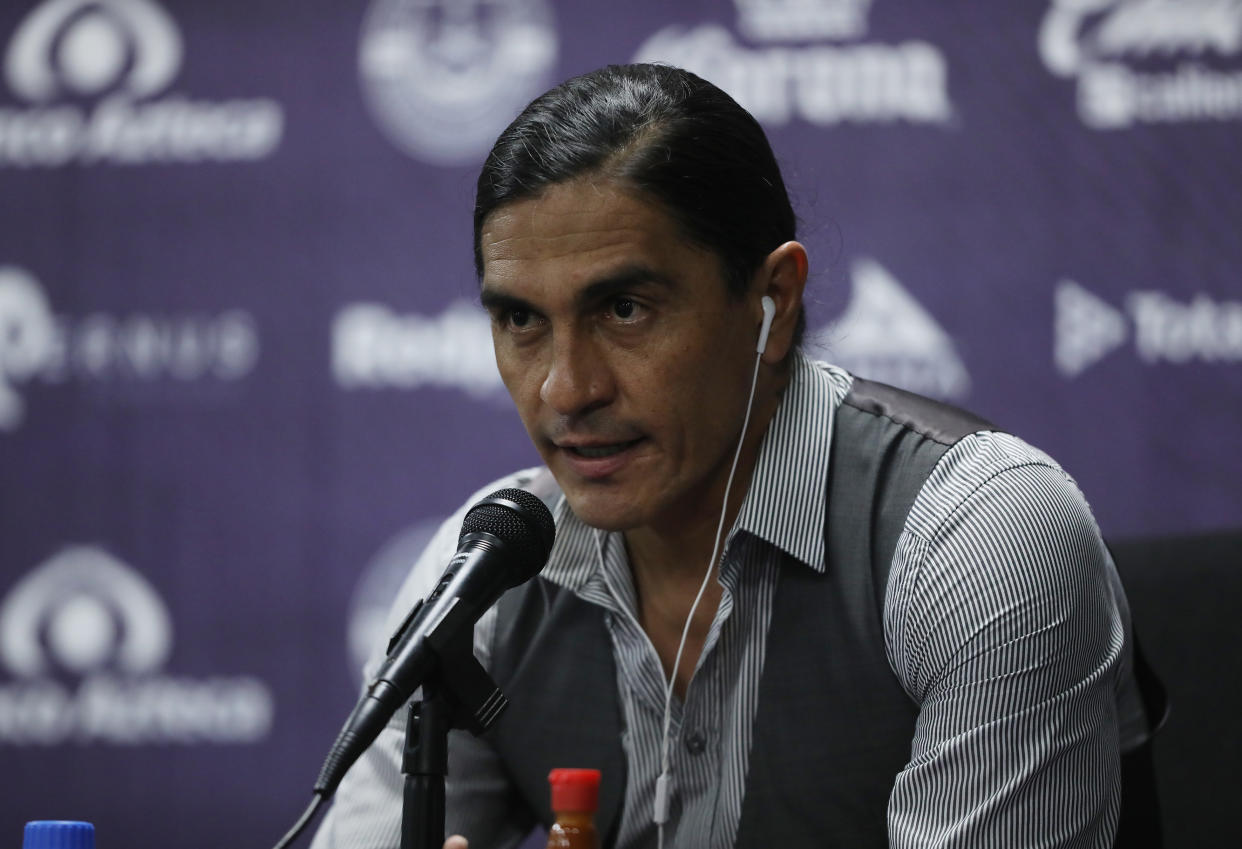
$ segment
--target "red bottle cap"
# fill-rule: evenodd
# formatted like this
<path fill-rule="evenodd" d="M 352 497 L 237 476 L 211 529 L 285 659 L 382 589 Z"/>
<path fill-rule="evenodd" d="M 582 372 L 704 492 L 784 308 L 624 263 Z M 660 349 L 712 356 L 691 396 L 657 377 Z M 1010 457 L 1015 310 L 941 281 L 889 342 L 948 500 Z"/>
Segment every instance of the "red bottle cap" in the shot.
<path fill-rule="evenodd" d="M 601 777 L 600 771 L 595 769 L 553 769 L 548 776 L 551 787 L 551 807 L 554 812 L 595 812 L 598 807 L 598 794 Z"/>

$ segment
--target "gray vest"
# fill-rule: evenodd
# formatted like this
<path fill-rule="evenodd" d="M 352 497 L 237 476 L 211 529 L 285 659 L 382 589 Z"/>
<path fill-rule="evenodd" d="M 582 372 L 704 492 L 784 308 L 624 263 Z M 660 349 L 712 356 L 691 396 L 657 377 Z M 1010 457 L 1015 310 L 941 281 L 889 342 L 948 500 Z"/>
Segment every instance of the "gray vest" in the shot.
<path fill-rule="evenodd" d="M 965 412 L 883 385 L 858 379 L 838 410 L 832 442 L 825 527 L 827 567 L 823 575 L 804 568 L 782 569 L 774 601 L 737 844 L 742 847 L 802 846 L 887 847 L 886 808 L 895 777 L 908 760 L 917 708 L 894 676 L 885 655 L 881 614 L 889 567 L 909 510 L 936 463 L 958 439 L 991 426 Z M 625 769 L 615 667 L 602 610 L 541 578 L 509 592 L 500 603 L 492 675 L 510 699 L 510 708 L 489 735 L 534 819 L 549 824 L 547 773 L 555 766 L 597 766 L 604 774 L 597 824 L 611 846 L 620 817 Z"/>

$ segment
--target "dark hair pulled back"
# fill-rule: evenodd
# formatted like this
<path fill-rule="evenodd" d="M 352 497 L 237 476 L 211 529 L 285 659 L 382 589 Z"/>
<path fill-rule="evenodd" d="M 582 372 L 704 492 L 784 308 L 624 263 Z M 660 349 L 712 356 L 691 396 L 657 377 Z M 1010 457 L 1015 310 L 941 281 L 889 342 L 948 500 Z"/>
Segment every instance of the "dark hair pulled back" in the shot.
<path fill-rule="evenodd" d="M 538 195 L 545 187 L 592 173 L 625 181 L 659 201 L 678 223 L 686 237 L 717 255 L 728 290 L 740 297 L 765 258 L 778 246 L 796 237 L 796 221 L 777 162 L 759 122 L 725 92 L 692 73 L 662 64 L 611 65 L 566 81 L 532 101 L 497 139 L 478 178 L 474 217 L 474 257 L 477 274 L 482 277 L 481 229 L 487 217 L 503 205 Z"/>

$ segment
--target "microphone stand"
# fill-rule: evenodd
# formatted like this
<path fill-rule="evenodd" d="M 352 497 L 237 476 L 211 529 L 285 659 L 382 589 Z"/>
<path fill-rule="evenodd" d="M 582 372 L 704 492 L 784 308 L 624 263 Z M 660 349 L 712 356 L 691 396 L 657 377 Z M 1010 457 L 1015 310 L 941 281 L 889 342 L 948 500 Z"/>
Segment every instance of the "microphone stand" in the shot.
<path fill-rule="evenodd" d="M 507 699 L 473 654 L 470 633 L 437 653 L 441 660 L 423 682 L 420 700 L 410 702 L 402 760 L 404 783 L 400 849 L 441 849 L 445 838 L 445 779 L 448 769 L 448 732 L 455 728 L 468 730 L 477 736 L 485 733 L 508 705 Z"/>

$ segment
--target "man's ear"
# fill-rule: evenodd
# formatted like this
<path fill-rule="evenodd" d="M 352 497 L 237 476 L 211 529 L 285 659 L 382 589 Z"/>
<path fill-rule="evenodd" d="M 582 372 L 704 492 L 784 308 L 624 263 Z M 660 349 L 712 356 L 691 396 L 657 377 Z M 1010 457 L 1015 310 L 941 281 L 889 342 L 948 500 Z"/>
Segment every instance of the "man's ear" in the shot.
<path fill-rule="evenodd" d="M 752 286 L 757 309 L 759 299 L 765 296 L 772 298 L 775 309 L 767 344 L 762 355 L 763 363 L 776 366 L 789 354 L 802 307 L 802 297 L 808 274 L 808 257 L 804 246 L 795 240 L 784 243 L 770 253 L 758 271 Z"/>

